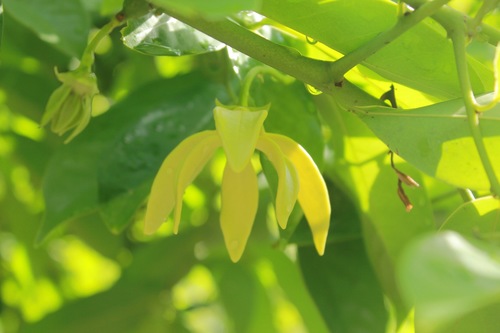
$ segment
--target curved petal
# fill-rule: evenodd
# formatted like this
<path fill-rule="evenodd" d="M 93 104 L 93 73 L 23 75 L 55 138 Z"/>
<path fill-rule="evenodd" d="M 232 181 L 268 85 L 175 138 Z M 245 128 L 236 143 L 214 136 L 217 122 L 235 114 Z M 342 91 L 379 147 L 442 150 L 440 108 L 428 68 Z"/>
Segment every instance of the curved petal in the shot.
<path fill-rule="evenodd" d="M 221 146 L 220 138 L 214 131 L 211 135 L 206 137 L 195 145 L 187 155 L 183 165 L 178 174 L 176 185 L 176 196 L 177 200 L 175 205 L 174 216 L 174 226 L 173 230 L 174 234 L 177 234 L 180 222 L 182 209 L 182 198 L 185 190 L 194 179 L 196 178 L 203 168 L 211 158 L 216 149 Z"/>
<path fill-rule="evenodd" d="M 55 115 L 59 111 L 66 100 L 69 96 L 72 91 L 71 87 L 66 85 L 62 85 L 53 92 L 48 101 L 43 115 L 40 124 L 41 126 L 45 126 Z"/>
<path fill-rule="evenodd" d="M 176 200 L 176 186 L 179 173 L 190 151 L 199 143 L 211 136 L 217 136 L 216 131 L 204 131 L 190 136 L 185 139 L 174 149 L 170 153 L 163 162 L 153 182 L 147 206 L 145 218 L 145 233 L 150 234 L 154 233 L 171 213 L 174 207 Z"/>
<path fill-rule="evenodd" d="M 217 131 L 221 138 L 223 147 L 229 164 L 235 172 L 241 172 L 247 166 L 254 151 L 257 140 L 263 127 L 263 123 L 268 114 L 267 107 L 260 110 L 255 111 L 245 108 L 230 109 L 223 106 L 217 105 L 213 111 Z"/>
<path fill-rule="evenodd" d="M 66 99 L 62 105 L 59 111 L 53 116 L 51 124 L 51 129 L 55 134 L 62 135 L 76 125 L 82 112 L 81 98 L 74 94 L 70 94 Z"/>
<path fill-rule="evenodd" d="M 264 153 L 269 159 L 278 173 L 278 185 L 275 208 L 277 221 L 281 228 L 285 229 L 290 215 L 297 200 L 299 189 L 299 181 L 296 169 L 294 166 L 285 156 L 278 145 L 265 133 L 259 139 L 256 147 Z"/>
<path fill-rule="evenodd" d="M 227 163 L 224 171 L 221 189 L 221 198 L 222 204 L 220 216 L 221 227 L 227 249 L 233 262 L 237 262 L 242 255 L 252 228 L 258 205 L 258 185 L 256 176 L 251 163 L 248 163 L 241 173 L 235 173 Z"/>
<path fill-rule="evenodd" d="M 80 119 L 75 120 L 74 126 L 75 126 L 73 131 L 72 132 L 64 142 L 66 144 L 70 142 L 72 140 L 84 130 L 90 122 L 92 115 L 92 111 L 91 107 L 92 99 L 90 98 L 86 98 L 81 101 L 82 105 L 81 115 L 80 113 L 79 118 Z"/>
<path fill-rule="evenodd" d="M 315 246 L 321 256 L 324 252 L 330 221 L 331 210 L 327 188 L 320 172 L 312 159 L 305 149 L 296 142 L 285 136 L 277 134 L 266 133 L 272 140 L 278 144 L 285 155 L 294 165 L 298 174 L 300 186 L 298 197 L 299 203 L 304 213 L 312 232 Z"/>

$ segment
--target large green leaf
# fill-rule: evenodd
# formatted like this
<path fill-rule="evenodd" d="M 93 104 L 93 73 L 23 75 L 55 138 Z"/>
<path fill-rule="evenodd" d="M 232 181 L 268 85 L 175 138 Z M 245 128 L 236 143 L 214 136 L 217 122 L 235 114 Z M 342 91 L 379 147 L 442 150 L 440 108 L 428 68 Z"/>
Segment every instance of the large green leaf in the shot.
<path fill-rule="evenodd" d="M 343 105 L 374 105 L 381 103 L 353 86 L 345 85 L 341 88 L 336 88 L 336 92 L 332 96 L 323 94 L 317 97 L 318 109 L 330 128 L 332 134 L 329 144 L 333 157 L 326 166 L 325 171 L 328 177 L 347 194 L 351 197 L 361 216 L 365 246 L 376 273 L 384 290 L 396 307 L 398 319 L 402 321 L 408 308 L 402 302 L 397 285 L 395 283 L 394 264 L 409 241 L 422 233 L 433 230 L 434 224 L 430 204 L 424 189 L 404 189 L 414 206 L 412 212 L 406 212 L 404 205 L 400 202 L 397 192 L 397 175 L 391 167 L 387 146 L 376 137 L 359 118 L 339 107 L 339 103 Z M 396 166 L 403 172 L 407 173 L 420 182 L 419 172 L 406 164 L 396 160 Z M 332 218 L 335 218 L 335 211 L 332 211 Z"/>
<path fill-rule="evenodd" d="M 6 11 L 15 18 L 36 33 L 41 39 L 50 44 L 52 44 L 59 49 L 69 55 L 79 57 L 85 48 L 90 27 L 89 19 L 85 10 L 79 0 L 4 0 L 3 2 Z"/>
<path fill-rule="evenodd" d="M 165 14 L 158 15 L 150 13 L 147 15 L 127 21 L 128 25 L 122 31 L 123 41 L 126 46 L 137 51 L 148 55 L 161 56 L 178 56 L 190 54 L 196 54 L 217 51 L 224 47 L 224 44 Z"/>
<path fill-rule="evenodd" d="M 162 161 L 173 147 L 187 136 L 211 124 L 211 111 L 220 86 L 211 82 L 198 73 L 176 79 L 158 81 L 142 87 L 114 106 L 105 114 L 93 120 L 87 130 L 70 144 L 62 147 L 54 156 L 48 166 L 43 188 L 46 205 L 46 214 L 37 240 L 42 241 L 54 227 L 67 220 L 94 209 L 102 202 L 103 217 L 115 217 L 108 223 L 113 230 L 120 230 L 128 223 L 134 212 L 130 207 L 137 207 L 144 199 L 147 193 L 144 189 L 145 183 L 151 182 Z M 119 211 L 126 207 L 126 211 Z"/>
<path fill-rule="evenodd" d="M 350 0 L 341 0 L 323 1 L 315 0 L 295 2 L 287 2 L 285 8 L 281 0 L 263 1 L 262 14 L 297 31 L 313 40 L 321 42 L 333 49 L 345 54 L 351 52 L 369 41 L 380 33 L 391 28 L 397 21 L 397 4 L 391 1 L 379 0 L 363 0 L 354 2 Z M 451 98 L 460 96 L 460 92 L 451 42 L 447 38 L 444 29 L 428 18 L 411 29 L 367 59 L 362 64 L 388 79 L 439 97 Z M 470 57 L 472 83 L 476 93 L 485 92 L 492 89 L 493 77 L 492 71 Z"/>
<path fill-rule="evenodd" d="M 260 331 L 272 333 L 276 331 L 273 321 L 271 304 L 266 291 L 258 279 L 252 268 L 241 264 L 235 264 L 228 261 L 223 262 L 209 263 L 211 270 L 216 278 L 221 299 L 232 323 L 235 332 L 247 333 Z"/>
<path fill-rule="evenodd" d="M 329 332 L 326 322 L 322 317 L 318 308 L 310 294 L 308 293 L 305 282 L 297 265 L 293 262 L 283 253 L 272 249 L 263 249 L 261 253 L 265 255 L 275 274 L 278 283 L 285 293 L 290 302 L 296 307 L 302 318 L 304 325 L 308 332 L 323 333 Z"/>
<path fill-rule="evenodd" d="M 401 288 L 409 304 L 414 304 L 416 308 L 416 324 L 419 331 L 424 333 L 441 332 L 442 328 L 453 324 L 465 316 L 488 306 L 500 304 L 500 250 L 476 241 L 471 243 L 457 233 L 448 231 L 442 233 L 429 235 L 412 243 L 401 257 L 399 262 L 398 275 Z M 474 330 L 480 332 L 494 332 L 484 329 L 480 323 Z M 491 325 L 491 320 L 485 320 L 485 325 Z M 485 313 L 486 317 L 494 314 L 490 312 Z"/>
<path fill-rule="evenodd" d="M 150 0 L 151 3 L 160 7 L 169 8 L 182 12 L 189 15 L 202 15 L 216 19 L 227 15 L 234 14 L 240 11 L 247 10 L 255 10 L 259 8 L 262 0 L 234 0 L 230 1 L 222 0 L 214 0 L 210 1 L 200 0 L 186 0 L 182 1 L 170 0 Z"/>
<path fill-rule="evenodd" d="M 490 185 L 475 146 L 469 127 L 462 98 L 411 110 L 402 110 L 378 106 L 349 108 L 349 110 L 357 114 L 390 149 L 423 171 L 442 180 L 459 187 L 481 190 L 490 190 Z M 500 176 L 500 156 L 497 151 L 500 144 L 500 104 L 493 109 L 480 115 L 480 126 L 486 148 L 496 173 Z M 481 102 L 485 102 L 491 98 L 491 93 L 477 99 Z"/>
<path fill-rule="evenodd" d="M 321 258 L 312 246 L 299 248 L 299 263 L 309 290 L 330 329 L 330 332 L 355 333 L 369 333 L 384 332 L 387 325 L 388 316 L 384 303 L 384 297 L 380 286 L 371 266 L 361 239 L 349 241 L 339 242 L 328 245 L 325 253 Z"/>

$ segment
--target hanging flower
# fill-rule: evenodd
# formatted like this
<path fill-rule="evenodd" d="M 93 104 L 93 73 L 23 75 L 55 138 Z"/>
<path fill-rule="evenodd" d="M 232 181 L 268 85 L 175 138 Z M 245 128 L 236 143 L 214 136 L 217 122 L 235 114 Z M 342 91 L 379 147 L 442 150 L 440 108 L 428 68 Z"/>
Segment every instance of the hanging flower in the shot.
<path fill-rule="evenodd" d="M 64 73 L 59 73 L 56 68 L 56 75 L 58 79 L 63 84 L 54 91 L 50 97 L 41 121 L 41 126 L 44 126 L 51 122 L 51 129 L 55 134 L 62 135 L 67 132 L 73 130 L 65 141 L 66 144 L 83 131 L 90 121 L 92 109 L 92 98 L 99 92 L 95 75 L 89 72 L 77 70 Z"/>
<path fill-rule="evenodd" d="M 299 144 L 288 137 L 278 134 L 266 133 L 262 127 L 268 113 L 268 106 L 260 108 L 253 108 L 238 106 L 225 106 L 217 104 L 213 112 L 217 130 L 209 130 L 197 133 L 185 139 L 167 156 L 160 168 L 153 183 L 145 217 L 145 232 L 149 234 L 154 233 L 172 212 L 174 212 L 174 233 L 177 234 L 181 217 L 182 199 L 185 189 L 197 176 L 219 147 L 223 147 L 227 160 L 223 175 L 221 189 L 221 206 L 220 221 L 225 243 L 232 261 L 238 261 L 244 250 L 254 222 L 258 203 L 258 187 L 256 175 L 250 160 L 256 148 L 267 156 L 277 171 L 279 179 L 275 207 L 277 221 L 281 228 L 285 228 L 292 209 L 298 200 L 311 229 L 315 246 L 320 256 L 324 253 L 330 218 L 330 207 L 327 189 L 319 170 L 310 156 Z"/>
<path fill-rule="evenodd" d="M 56 76 L 62 85 L 53 92 L 48 101 L 43 115 L 41 121 L 41 126 L 44 126 L 51 122 L 51 130 L 60 136 L 72 130 L 71 134 L 66 138 L 65 143 L 69 142 L 84 130 L 91 120 L 92 114 L 92 100 L 95 95 L 99 93 L 96 76 L 91 70 L 94 60 L 94 52 L 101 40 L 106 36 L 110 34 L 112 30 L 122 24 L 125 18 L 123 12 L 120 12 L 98 31 L 94 37 L 88 43 L 82 55 L 79 67 L 72 71 L 64 73 L 59 73 L 56 68 L 55 72 Z"/>

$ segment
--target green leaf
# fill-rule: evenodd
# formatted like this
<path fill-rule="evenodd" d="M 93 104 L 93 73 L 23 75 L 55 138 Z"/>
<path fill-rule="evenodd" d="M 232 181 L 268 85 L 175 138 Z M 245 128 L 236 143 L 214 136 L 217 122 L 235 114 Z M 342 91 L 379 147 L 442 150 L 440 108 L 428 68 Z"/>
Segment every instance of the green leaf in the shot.
<path fill-rule="evenodd" d="M 361 240 L 351 240 L 327 245 L 325 254 L 320 258 L 312 246 L 299 248 L 299 263 L 308 288 L 331 332 L 358 333 L 384 332 L 387 325 L 388 315 L 385 308 L 383 292 L 374 273 Z"/>
<path fill-rule="evenodd" d="M 404 189 L 414 206 L 412 212 L 407 212 L 397 193 L 398 174 L 391 168 L 387 146 L 376 137 L 358 117 L 341 109 L 338 104 L 373 105 L 381 102 L 349 85 L 345 85 L 331 96 L 323 94 L 316 97 L 318 108 L 322 117 L 331 130 L 331 137 L 328 144 L 334 157 L 330 160 L 325 169 L 327 176 L 348 195 L 352 197 L 363 223 L 363 235 L 367 251 L 376 273 L 384 290 L 395 306 L 398 320 L 403 320 L 409 308 L 402 302 L 395 279 L 394 264 L 408 242 L 422 233 L 433 230 L 434 223 L 430 204 L 424 189 Z M 420 182 L 418 171 L 396 160 L 396 167 Z M 332 209 L 332 218 L 335 218 L 335 213 Z"/>
<path fill-rule="evenodd" d="M 281 0 L 263 1 L 263 7 L 260 13 L 314 40 L 321 42 L 331 48 L 344 54 L 351 52 L 369 41 L 380 33 L 391 28 L 397 21 L 397 4 L 390 1 L 360 0 L 354 4 L 351 0 L 287 2 L 286 10 Z M 456 72 L 452 46 L 443 29 L 434 21 L 427 19 L 417 25 L 361 63 L 391 81 L 397 82 L 433 95 L 446 98 L 455 98 L 460 96 L 459 82 Z M 493 89 L 493 75 L 491 70 L 470 57 L 472 85 L 477 94 Z"/>
<path fill-rule="evenodd" d="M 240 264 L 225 261 L 223 262 L 210 263 L 211 270 L 216 278 L 221 299 L 234 328 L 234 332 L 275 332 L 272 314 L 272 308 L 266 291 L 251 268 Z"/>
<path fill-rule="evenodd" d="M 201 15 L 215 19 L 219 18 L 245 10 L 256 10 L 260 7 L 262 0 L 231 0 L 233 1 L 219 0 L 208 1 L 202 0 L 186 0 L 182 1 L 170 0 L 152 0 L 151 3 L 160 7 L 168 9 L 170 8 L 188 15 Z"/>
<path fill-rule="evenodd" d="M 87 43 L 87 39 L 90 27 L 89 20 L 87 13 L 79 0 L 3 0 L 5 10 L 16 19 L 36 33 L 41 39 L 69 55 L 79 57 L 82 53 Z"/>
<path fill-rule="evenodd" d="M 112 230 L 119 231 L 131 220 L 135 208 L 144 200 L 147 193 L 144 189 L 145 184 L 151 182 L 164 158 L 182 139 L 199 130 L 211 125 L 212 111 L 220 85 L 212 83 L 200 74 L 191 75 L 170 80 L 161 80 L 142 87 L 111 108 L 108 112 L 92 121 L 87 130 L 70 144 L 62 147 L 55 155 L 50 162 L 45 176 L 43 189 L 46 205 L 46 213 L 38 237 L 38 242 L 42 241 L 54 227 L 67 220 L 97 208 L 101 203 L 102 216 L 112 219 L 108 223 Z"/>
<path fill-rule="evenodd" d="M 156 15 L 151 13 L 135 19 L 128 20 L 128 25 L 122 31 L 123 41 L 126 46 L 134 50 L 148 55 L 161 56 L 178 56 L 190 54 L 197 54 L 216 51 L 221 49 L 226 45 L 165 14 Z"/>
<path fill-rule="evenodd" d="M 455 210 L 443 224 L 441 227 L 442 230 L 452 230 L 458 232 L 462 235 L 467 237 L 495 241 L 500 244 L 499 230 L 500 222 L 500 202 L 498 198 L 490 197 L 485 197 L 469 202 L 465 203 Z"/>
<path fill-rule="evenodd" d="M 403 293 L 410 304 L 414 304 L 416 308 L 416 323 L 420 332 L 430 333 L 439 332 L 442 327 L 452 324 L 456 321 L 473 312 L 487 306 L 500 303 L 500 250 L 478 242 L 471 243 L 457 233 L 448 231 L 437 234 L 429 235 L 410 244 L 400 259 L 398 269 L 399 282 Z"/>
<path fill-rule="evenodd" d="M 291 261 L 288 257 L 281 252 L 261 247 L 261 253 L 264 254 L 272 268 L 272 270 L 276 275 L 277 281 L 279 285 L 283 290 L 290 301 L 294 304 L 301 316 L 304 324 L 308 332 L 313 332 L 318 333 L 325 332 L 329 332 L 328 328 L 317 307 L 308 291 L 300 271 L 296 264 Z"/>
<path fill-rule="evenodd" d="M 478 155 L 468 124 L 462 99 L 456 99 L 425 107 L 409 110 L 403 110 L 384 107 L 355 107 L 349 109 L 362 119 L 378 137 L 386 143 L 390 149 L 426 173 L 458 187 L 480 190 L 489 190 L 490 186 L 489 182 Z M 500 177 L 500 157 L 497 151 L 500 144 L 500 104 L 494 108 L 484 113 L 479 117 L 481 130 L 486 148 L 495 171 Z M 477 99 L 481 102 L 485 102 L 491 98 L 492 94 L 487 94 Z"/>

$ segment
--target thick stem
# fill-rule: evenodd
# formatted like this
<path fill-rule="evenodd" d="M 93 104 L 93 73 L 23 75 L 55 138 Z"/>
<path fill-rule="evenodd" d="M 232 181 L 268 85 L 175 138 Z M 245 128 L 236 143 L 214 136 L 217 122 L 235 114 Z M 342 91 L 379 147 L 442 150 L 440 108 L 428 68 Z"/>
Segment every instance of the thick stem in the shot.
<path fill-rule="evenodd" d="M 408 13 L 408 15 L 403 15 L 399 18 L 397 23 L 390 29 L 381 33 L 371 40 L 357 49 L 341 58 L 330 65 L 330 69 L 335 80 L 335 82 L 341 82 L 345 74 L 350 70 L 394 40 L 421 21 L 431 15 L 432 15 L 450 0 L 435 0 L 430 2 L 426 2 L 412 13 Z"/>

